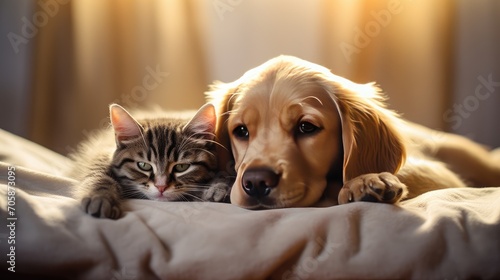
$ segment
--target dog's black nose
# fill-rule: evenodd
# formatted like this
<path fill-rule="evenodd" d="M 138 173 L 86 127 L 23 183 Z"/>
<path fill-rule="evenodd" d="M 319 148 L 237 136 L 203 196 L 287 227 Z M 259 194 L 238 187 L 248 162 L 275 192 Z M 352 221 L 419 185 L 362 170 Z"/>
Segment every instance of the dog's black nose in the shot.
<path fill-rule="evenodd" d="M 277 186 L 281 175 L 275 173 L 274 171 L 268 168 L 253 168 L 245 171 L 242 178 L 242 186 L 244 190 L 249 196 L 254 197 L 263 197 L 269 195 L 271 189 Z"/>

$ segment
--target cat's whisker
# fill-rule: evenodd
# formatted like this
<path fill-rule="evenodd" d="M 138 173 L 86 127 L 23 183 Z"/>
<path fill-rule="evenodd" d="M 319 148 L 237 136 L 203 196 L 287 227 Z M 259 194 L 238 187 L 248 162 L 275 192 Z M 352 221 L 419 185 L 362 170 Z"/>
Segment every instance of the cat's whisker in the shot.
<path fill-rule="evenodd" d="M 189 137 L 184 139 L 178 144 L 179 146 L 178 150 L 182 151 L 185 150 L 186 150 L 186 146 L 193 143 L 192 139 Z"/>
<path fill-rule="evenodd" d="M 195 148 L 197 147 L 193 148 L 186 149 L 186 151 L 197 150 L 204 152 L 212 156 L 212 157 L 216 157 L 215 153 L 212 152 L 203 148 Z"/>
<path fill-rule="evenodd" d="M 143 199 L 150 199 L 142 192 L 134 188 L 122 188 L 122 195 L 125 197 Z"/>
<path fill-rule="evenodd" d="M 217 146 L 218 146 L 224 149 L 224 150 L 228 151 L 228 149 L 220 143 L 214 140 L 207 140 L 205 141 L 216 145 Z"/>
<path fill-rule="evenodd" d="M 194 191 L 198 190 L 202 190 L 207 189 L 211 187 L 210 185 L 191 185 L 193 186 L 188 186 L 185 188 L 190 189 Z"/>
<path fill-rule="evenodd" d="M 195 137 L 196 138 L 202 138 L 199 136 L 204 136 L 215 137 L 215 134 L 210 132 L 198 132 L 193 134 L 192 133 L 191 138 Z M 205 140 L 209 140 L 207 139 L 202 139 Z"/>
<path fill-rule="evenodd" d="M 211 133 L 196 133 L 198 134 L 194 134 L 189 137 L 188 136 L 188 140 L 193 141 L 199 141 L 200 139 L 199 140 L 200 135 L 207 135 L 215 137 L 215 134 Z M 223 145 L 218 142 L 214 140 L 208 139 L 203 139 L 202 141 L 206 143 L 214 144 L 215 145 L 219 146 L 224 149 L 227 150 L 227 148 L 223 146 Z"/>
<path fill-rule="evenodd" d="M 185 193 L 176 193 L 175 196 L 174 201 L 181 201 L 188 202 L 189 200 L 185 197 Z"/>
<path fill-rule="evenodd" d="M 212 185 L 208 184 L 204 184 L 190 183 L 186 183 L 182 185 L 182 189 L 187 189 L 198 190 L 202 188 L 208 188 Z"/>
<path fill-rule="evenodd" d="M 188 193 L 184 193 L 180 194 L 185 198 L 185 201 L 190 201 L 186 198 L 188 197 L 192 199 L 197 200 L 202 202 L 204 201 L 201 197 Z"/>

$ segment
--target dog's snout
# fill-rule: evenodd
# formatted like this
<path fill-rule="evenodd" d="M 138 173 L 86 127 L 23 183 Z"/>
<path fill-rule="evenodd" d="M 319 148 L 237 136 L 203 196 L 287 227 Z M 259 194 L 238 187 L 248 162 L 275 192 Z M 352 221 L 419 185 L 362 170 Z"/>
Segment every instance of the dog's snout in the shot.
<path fill-rule="evenodd" d="M 253 168 L 245 171 L 242 178 L 242 186 L 244 190 L 249 196 L 254 197 L 263 197 L 269 195 L 272 189 L 278 185 L 280 179 L 280 175 L 276 173 L 272 170 L 268 168 Z"/>

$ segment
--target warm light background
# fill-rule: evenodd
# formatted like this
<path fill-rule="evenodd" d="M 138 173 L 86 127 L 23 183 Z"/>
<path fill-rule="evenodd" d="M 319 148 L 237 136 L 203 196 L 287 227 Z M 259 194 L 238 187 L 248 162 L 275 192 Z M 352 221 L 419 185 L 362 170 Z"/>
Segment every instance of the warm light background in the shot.
<path fill-rule="evenodd" d="M 130 107 L 156 104 L 168 109 L 195 109 L 204 103 L 204 92 L 213 80 L 232 81 L 245 71 L 278 54 L 295 55 L 331 68 L 333 72 L 360 83 L 377 81 L 390 97 L 391 108 L 400 112 L 407 118 L 434 128 L 456 131 L 488 145 L 500 147 L 500 1 L 494 0 L 349 0 L 315 1 L 293 0 L 87 0 L 20 0 L 16 1 L 0 0 L 0 127 L 37 142 L 61 153 L 66 153 L 91 130 L 105 125 L 108 104 L 115 101 Z M 35 23 L 36 34 L 27 33 L 26 21 Z M 12 33 L 24 37 L 24 43 L 12 44 Z M 480 81 L 489 79 L 497 83 L 485 88 Z M 345 49 L 354 51 L 347 56 Z"/>

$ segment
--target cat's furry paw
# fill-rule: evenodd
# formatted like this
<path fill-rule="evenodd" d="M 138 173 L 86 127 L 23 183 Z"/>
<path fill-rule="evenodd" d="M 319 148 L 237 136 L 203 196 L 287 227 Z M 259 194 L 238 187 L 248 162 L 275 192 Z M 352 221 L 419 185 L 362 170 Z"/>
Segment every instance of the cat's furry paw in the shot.
<path fill-rule="evenodd" d="M 99 195 L 92 195 L 94 196 L 84 197 L 81 201 L 81 206 L 84 212 L 94 217 L 101 218 L 117 219 L 121 216 L 122 212 L 121 207 L 120 209 L 119 201 L 112 198 Z"/>
<path fill-rule="evenodd" d="M 212 183 L 212 185 L 206 190 L 204 192 L 202 196 L 202 200 L 204 201 L 217 202 L 229 202 L 230 188 L 230 186 L 225 182 L 215 182 L 217 183 Z"/>

